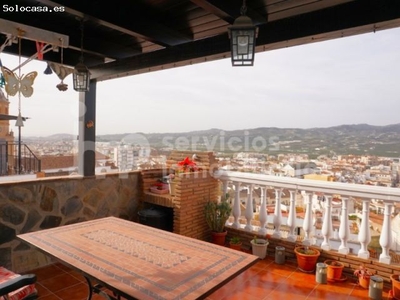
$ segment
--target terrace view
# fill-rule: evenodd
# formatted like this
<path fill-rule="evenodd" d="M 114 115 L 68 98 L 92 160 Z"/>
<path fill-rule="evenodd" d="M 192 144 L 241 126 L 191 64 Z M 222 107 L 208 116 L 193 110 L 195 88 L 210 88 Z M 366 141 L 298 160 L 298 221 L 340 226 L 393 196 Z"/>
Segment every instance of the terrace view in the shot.
<path fill-rule="evenodd" d="M 400 22 L 400 2 L 393 0 L 369 1 L 347 0 L 327 1 L 255 0 L 176 0 L 114 1 L 110 6 L 91 0 L 82 2 L 18 0 L 1 6 L 0 25 L 0 298 L 23 286 L 19 299 L 282 299 L 400 299 L 400 287 L 396 287 L 400 273 L 400 169 L 397 85 L 398 46 L 396 36 Z M 321 59 L 312 45 L 328 45 L 329 55 Z M 349 36 L 369 35 L 360 48 Z M 75 128 L 66 135 L 42 138 L 65 130 L 67 122 Z M 307 49 L 290 62 L 288 49 Z M 343 44 L 343 50 L 329 49 L 335 39 Z M 43 105 L 40 98 L 50 98 L 53 102 Z M 331 273 L 334 266 L 340 269 L 339 275 Z M 232 241 L 240 242 L 237 250 L 233 249 Z M 36 71 L 44 65 L 45 73 Z M 228 69 L 218 62 L 228 63 Z"/>

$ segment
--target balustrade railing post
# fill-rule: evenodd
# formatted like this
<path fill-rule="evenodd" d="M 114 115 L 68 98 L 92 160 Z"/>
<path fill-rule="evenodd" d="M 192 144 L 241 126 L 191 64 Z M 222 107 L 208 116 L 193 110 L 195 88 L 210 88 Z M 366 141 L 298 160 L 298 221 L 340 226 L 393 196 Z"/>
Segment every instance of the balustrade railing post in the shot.
<path fill-rule="evenodd" d="M 313 244 L 311 239 L 311 235 L 313 228 L 312 212 L 312 208 L 311 193 L 307 192 L 305 192 L 304 196 L 303 194 L 305 205 L 306 203 L 306 210 L 304 218 L 303 227 L 304 233 L 305 235 L 302 244 L 305 245 L 309 245 Z"/>
<path fill-rule="evenodd" d="M 267 198 L 267 187 L 260 187 L 261 193 L 261 199 L 259 215 L 260 226 L 259 233 L 266 236 L 267 232 L 266 226 L 267 218 L 266 204 Z"/>
<path fill-rule="evenodd" d="M 233 212 L 232 212 L 234 219 L 234 223 L 233 221 L 232 227 L 237 229 L 240 228 L 239 218 L 241 214 L 240 203 L 240 189 L 241 183 L 239 182 L 234 182 L 235 190 L 235 196 L 233 206 Z"/>
<path fill-rule="evenodd" d="M 287 239 L 287 240 L 293 242 L 297 241 L 297 234 L 295 233 L 296 225 L 296 191 L 292 190 L 289 190 L 290 196 L 290 200 L 289 213 L 287 221 L 287 225 L 289 228 L 289 233 Z"/>
<path fill-rule="evenodd" d="M 347 242 L 350 236 L 349 224 L 348 213 L 348 198 L 342 198 L 342 204 L 340 222 L 339 233 L 339 237 L 341 241 L 341 245 L 339 247 L 338 252 L 343 254 L 347 254 L 350 252 L 350 248 L 348 246 Z"/>
<path fill-rule="evenodd" d="M 369 257 L 369 252 L 367 247 L 371 240 L 369 224 L 369 204 L 370 200 L 362 200 L 362 219 L 358 236 L 358 239 L 360 243 L 361 247 L 359 251 L 358 252 L 358 257 L 366 259 L 370 258 Z"/>
<path fill-rule="evenodd" d="M 390 249 L 392 242 L 391 220 L 391 218 L 390 218 L 393 205 L 393 203 L 389 202 L 385 202 L 384 215 L 383 225 L 382 226 L 382 230 L 379 241 L 382 248 L 382 252 L 379 257 L 379 262 L 387 264 L 390 264 L 391 260 L 390 253 Z"/>
<path fill-rule="evenodd" d="M 325 250 L 329 250 L 331 249 L 330 242 L 329 240 L 333 233 L 331 210 L 331 207 L 332 209 L 331 202 L 332 196 L 328 195 L 323 197 L 325 197 L 324 213 L 323 222 L 323 223 L 321 232 L 323 236 L 323 241 L 321 245 L 321 249 Z"/>
<path fill-rule="evenodd" d="M 281 236 L 280 227 L 282 222 L 281 203 L 282 188 L 275 188 L 275 205 L 273 221 L 274 227 L 273 237 L 275 238 L 279 238 L 280 240 Z"/>
<path fill-rule="evenodd" d="M 252 184 L 251 183 L 248 187 L 248 197 L 246 203 L 245 215 L 246 221 L 245 230 L 250 231 L 254 230 L 253 229 L 253 227 L 251 224 L 254 215 L 253 208 L 253 191 L 254 185 Z"/>

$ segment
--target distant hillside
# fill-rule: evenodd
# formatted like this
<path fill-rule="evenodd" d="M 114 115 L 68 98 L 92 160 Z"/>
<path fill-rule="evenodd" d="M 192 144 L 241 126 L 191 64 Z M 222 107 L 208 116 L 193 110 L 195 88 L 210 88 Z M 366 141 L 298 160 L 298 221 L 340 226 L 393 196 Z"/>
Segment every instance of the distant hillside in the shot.
<path fill-rule="evenodd" d="M 44 141 L 53 141 L 70 140 L 78 138 L 75 135 L 63 133 L 61 134 L 55 134 L 48 136 L 42 137 L 44 136 L 38 137 L 32 136 L 26 137 L 24 136 L 23 138 L 26 142 L 27 140 Z"/>
<path fill-rule="evenodd" d="M 97 142 L 123 142 L 127 144 L 135 144 L 142 145 L 148 142 L 152 148 L 160 150 L 169 150 L 176 148 L 196 151 L 222 151 L 227 153 L 247 151 L 252 152 L 259 152 L 271 154 L 284 153 L 303 153 L 315 157 L 320 155 L 349 154 L 361 155 L 365 154 L 390 157 L 400 157 L 400 123 L 384 126 L 376 126 L 365 124 L 343 125 L 325 128 L 313 128 L 307 129 L 266 127 L 260 128 L 226 131 L 214 128 L 208 130 L 174 133 L 133 133 L 98 135 Z M 76 136 L 68 134 L 56 134 L 51 136 L 39 138 L 24 138 L 24 140 L 74 140 Z"/>
<path fill-rule="evenodd" d="M 146 137 L 152 147 L 159 149 L 179 146 L 188 148 L 188 149 L 232 152 L 249 151 L 269 153 L 304 153 L 312 156 L 340 154 L 353 154 L 358 155 L 365 154 L 392 157 L 400 157 L 400 123 L 384 126 L 376 126 L 365 124 L 346 125 L 324 128 L 312 128 L 308 129 L 271 127 L 226 131 L 220 129 L 175 133 L 152 133 L 148 134 L 137 133 Z M 99 135 L 97 141 L 121 141 L 134 134 Z"/>

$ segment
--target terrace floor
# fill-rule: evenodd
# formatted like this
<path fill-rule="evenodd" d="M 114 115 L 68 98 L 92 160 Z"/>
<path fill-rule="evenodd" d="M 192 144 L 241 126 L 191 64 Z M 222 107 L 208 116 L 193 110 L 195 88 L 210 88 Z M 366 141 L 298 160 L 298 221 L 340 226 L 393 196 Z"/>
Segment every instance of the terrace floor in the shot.
<path fill-rule="evenodd" d="M 287 261 L 285 265 L 281 265 L 275 264 L 272 257 L 268 257 L 260 261 L 209 296 L 207 300 L 237 300 L 285 299 L 295 300 L 301 299 L 368 299 L 368 290 L 362 288 L 357 285 L 354 278 L 349 279 L 344 282 L 337 283 L 319 284 L 315 282 L 315 275 L 303 273 L 297 270 L 297 264 L 293 261 Z M 87 299 L 88 288 L 85 279 L 79 273 L 60 264 L 53 264 L 46 267 L 32 271 L 36 274 L 38 279 L 37 286 L 40 300 L 82 300 Z M 390 299 L 388 295 L 388 289 L 385 287 L 382 299 Z M 103 300 L 106 298 L 94 293 L 93 300 Z"/>

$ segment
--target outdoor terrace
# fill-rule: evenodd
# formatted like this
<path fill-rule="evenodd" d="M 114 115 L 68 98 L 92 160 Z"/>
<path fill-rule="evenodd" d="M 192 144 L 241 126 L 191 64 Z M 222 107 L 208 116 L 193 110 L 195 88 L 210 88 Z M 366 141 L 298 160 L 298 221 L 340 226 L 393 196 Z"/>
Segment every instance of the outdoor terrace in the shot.
<path fill-rule="evenodd" d="M 273 215 L 262 215 L 266 204 L 266 193 L 262 194 L 259 213 L 256 221 L 251 196 L 246 201 L 244 211 L 238 210 L 239 199 L 236 195 L 232 200 L 233 208 L 232 219 L 226 226 L 229 237 L 238 235 L 243 238 L 243 251 L 250 251 L 250 241 L 254 235 L 264 236 L 268 233 L 271 237 L 268 249 L 268 257 L 211 295 L 209 299 L 265 299 L 277 299 L 281 296 L 290 297 L 294 299 L 328 299 L 335 297 L 341 299 L 362 299 L 367 296 L 367 291 L 356 286 L 353 270 L 361 264 L 365 264 L 385 280 L 385 293 L 389 290 L 389 278 L 391 274 L 400 273 L 400 266 L 393 259 L 389 251 L 392 241 L 392 233 L 399 230 L 391 227 L 392 208 L 395 202 L 400 202 L 400 190 L 397 189 L 296 179 L 235 172 L 222 172 L 209 174 L 204 178 L 193 176 L 182 179 L 176 196 L 163 198 L 146 192 L 146 183 L 161 175 L 163 170 L 150 170 L 146 172 L 135 172 L 88 177 L 77 176 L 54 178 L 45 178 L 24 182 L 8 182 L 0 185 L 0 193 L 4 196 L 3 213 L 0 219 L 1 232 L 0 243 L 0 264 L 19 273 L 34 271 L 38 276 L 41 299 L 76 299 L 80 297 L 80 292 L 86 292 L 84 278 L 75 272 L 62 267 L 34 249 L 30 249 L 14 237 L 21 233 L 45 229 L 108 216 L 114 216 L 135 221 L 137 214 L 151 195 L 155 199 L 169 200 L 174 210 L 174 233 L 207 240 L 210 232 L 205 224 L 202 204 L 217 195 L 209 191 L 223 187 L 224 192 L 231 183 L 235 186 L 248 186 L 250 190 L 256 186 L 276 190 L 275 207 L 281 207 L 281 189 L 288 189 L 291 195 L 288 218 L 282 218 L 280 209 L 275 209 Z M 344 273 L 348 278 L 347 282 L 324 285 L 317 285 L 313 274 L 305 274 L 298 271 L 293 250 L 298 241 L 314 245 L 322 252 L 319 261 L 334 259 L 342 261 L 345 265 Z M 356 241 L 352 240 L 345 229 L 346 220 L 342 220 L 337 236 L 332 236 L 329 206 L 332 195 L 341 195 L 343 202 L 351 197 L 359 197 L 362 201 L 362 218 L 360 230 Z M 369 207 L 372 199 L 380 199 L 385 203 L 384 222 L 379 242 L 383 251 L 376 257 L 371 257 L 368 247 L 372 237 L 368 223 Z M 312 220 L 311 197 L 312 193 L 323 193 L 326 198 L 326 203 L 322 229 L 316 239 Z M 302 223 L 296 217 L 295 196 L 300 190 L 305 198 L 305 211 Z M 281 266 L 273 263 L 275 246 L 285 246 L 287 264 Z M 183 215 L 189 215 L 186 220 L 176 221 Z M 342 216 L 346 214 L 347 206 L 343 205 Z M 298 227 L 304 234 L 298 236 Z M 210 184 L 210 190 L 203 191 Z M 358 243 L 358 248 L 351 246 Z M 72 285 L 73 289 L 65 290 Z"/>

